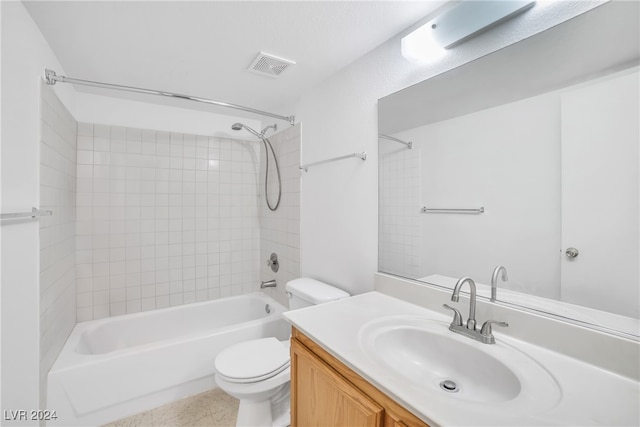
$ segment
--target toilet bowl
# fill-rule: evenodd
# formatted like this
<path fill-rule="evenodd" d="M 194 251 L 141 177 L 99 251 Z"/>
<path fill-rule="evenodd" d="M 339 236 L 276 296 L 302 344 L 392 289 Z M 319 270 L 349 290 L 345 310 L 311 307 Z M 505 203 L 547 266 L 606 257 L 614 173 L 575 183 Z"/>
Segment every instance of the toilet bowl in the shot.
<path fill-rule="evenodd" d="M 218 356 L 215 361 L 216 375 L 216 382 L 220 388 L 240 401 L 237 426 L 289 426 L 290 370 L 289 341 L 282 342 L 273 337 L 239 343 L 224 350 Z M 270 420 L 269 424 L 265 424 L 265 420 Z"/>
<path fill-rule="evenodd" d="M 290 364 L 289 341 L 280 341 L 271 337 L 243 342 L 232 346 L 220 352 L 215 361 L 215 381 L 223 391 L 240 400 L 236 426 L 269 426 L 280 427 L 288 426 L 290 422 Z M 348 293 L 313 279 L 301 278 L 287 283 L 286 289 L 290 299 L 288 308 L 295 309 L 349 297 Z"/>

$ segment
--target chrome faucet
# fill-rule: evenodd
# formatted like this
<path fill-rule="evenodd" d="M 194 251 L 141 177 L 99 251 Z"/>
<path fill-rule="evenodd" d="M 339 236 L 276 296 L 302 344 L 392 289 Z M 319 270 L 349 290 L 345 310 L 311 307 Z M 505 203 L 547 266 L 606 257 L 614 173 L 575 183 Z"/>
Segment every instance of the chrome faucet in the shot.
<path fill-rule="evenodd" d="M 468 282 L 470 287 L 470 296 L 469 317 L 467 321 L 466 328 L 468 329 L 475 330 L 476 322 L 475 316 L 476 306 L 476 285 L 474 281 L 469 277 L 464 277 L 459 279 L 455 285 L 452 296 L 451 297 L 451 301 L 455 302 L 459 302 L 459 295 L 460 289 L 464 283 Z"/>
<path fill-rule="evenodd" d="M 273 280 L 265 281 L 261 281 L 260 289 L 269 288 L 276 287 L 277 285 L 276 281 L 274 278 Z"/>
<path fill-rule="evenodd" d="M 458 302 L 460 289 L 464 283 L 469 283 L 470 291 L 470 296 L 469 317 L 465 325 L 462 320 L 462 316 L 458 310 L 443 303 L 443 307 L 454 312 L 454 318 L 449 327 L 452 332 L 458 333 L 486 344 L 495 344 L 495 339 L 492 333 L 492 325 L 507 327 L 508 323 L 491 320 L 485 321 L 480 330 L 476 330 L 476 321 L 475 317 L 476 311 L 476 283 L 469 277 L 463 277 L 456 282 L 451 299 L 454 302 Z"/>
<path fill-rule="evenodd" d="M 508 280 L 506 268 L 503 266 L 497 266 L 493 271 L 492 275 L 491 284 L 491 296 L 490 300 L 495 303 L 497 296 L 497 283 L 500 272 L 502 272 L 501 278 L 503 282 Z"/>

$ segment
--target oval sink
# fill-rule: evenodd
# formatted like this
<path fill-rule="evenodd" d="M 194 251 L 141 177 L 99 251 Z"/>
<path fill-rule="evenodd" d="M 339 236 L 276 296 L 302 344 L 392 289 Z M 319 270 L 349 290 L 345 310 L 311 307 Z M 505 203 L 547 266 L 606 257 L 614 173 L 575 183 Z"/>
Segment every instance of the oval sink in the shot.
<path fill-rule="evenodd" d="M 540 405 L 548 407 L 559 401 L 560 390 L 554 378 L 538 363 L 520 351 L 500 340 L 495 344 L 483 344 L 450 331 L 447 323 L 424 318 L 401 316 L 393 316 L 372 321 L 362 327 L 359 334 L 359 345 L 369 357 L 402 379 L 423 391 L 439 397 L 461 400 L 471 404 L 503 404 L 516 405 L 527 404 L 531 409 Z"/>

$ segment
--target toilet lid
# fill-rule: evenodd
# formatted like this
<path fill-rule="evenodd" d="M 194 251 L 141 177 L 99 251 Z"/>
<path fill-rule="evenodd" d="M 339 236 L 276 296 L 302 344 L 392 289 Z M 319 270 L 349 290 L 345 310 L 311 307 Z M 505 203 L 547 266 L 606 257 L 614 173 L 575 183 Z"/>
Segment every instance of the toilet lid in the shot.
<path fill-rule="evenodd" d="M 254 382 L 269 378 L 279 373 L 288 368 L 290 361 L 289 352 L 286 346 L 274 337 L 270 337 L 243 342 L 230 347 L 222 351 L 217 357 L 215 361 L 215 366 L 216 372 L 222 376 L 237 382 Z"/>

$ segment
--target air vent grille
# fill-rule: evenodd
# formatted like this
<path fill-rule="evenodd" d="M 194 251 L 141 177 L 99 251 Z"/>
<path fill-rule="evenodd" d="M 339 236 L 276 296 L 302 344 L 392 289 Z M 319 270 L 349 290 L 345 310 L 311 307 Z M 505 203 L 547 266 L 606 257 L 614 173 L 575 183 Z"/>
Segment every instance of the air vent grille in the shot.
<path fill-rule="evenodd" d="M 253 72 L 263 75 L 267 75 L 273 77 L 277 77 L 280 75 L 291 66 L 296 64 L 295 62 L 262 52 L 260 52 L 251 64 L 248 69 Z"/>

